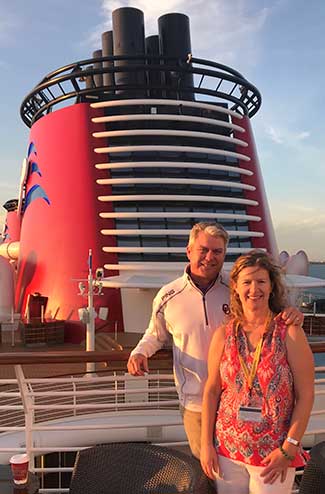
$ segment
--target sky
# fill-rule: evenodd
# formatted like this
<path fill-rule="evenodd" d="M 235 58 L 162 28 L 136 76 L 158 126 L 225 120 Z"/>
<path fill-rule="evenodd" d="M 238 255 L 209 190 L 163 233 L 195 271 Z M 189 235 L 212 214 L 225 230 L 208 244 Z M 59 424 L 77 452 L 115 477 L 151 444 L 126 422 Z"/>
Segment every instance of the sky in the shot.
<path fill-rule="evenodd" d="M 91 58 L 92 52 L 100 47 L 101 32 L 111 29 L 111 11 L 122 6 L 137 7 L 144 11 L 146 35 L 157 34 L 157 20 L 159 16 L 171 12 L 185 13 L 190 17 L 193 56 L 208 59 L 228 65 L 240 72 L 259 89 L 262 95 L 262 107 L 252 119 L 252 124 L 267 195 L 279 248 L 293 254 L 303 248 L 311 261 L 325 261 L 325 100 L 323 95 L 325 82 L 325 0 L 209 0 L 62 0 L 0 0 L 0 111 L 2 122 L 0 137 L 1 152 L 0 171 L 0 204 L 17 197 L 22 160 L 26 154 L 28 139 L 28 129 L 22 121 L 19 112 L 22 100 L 46 74 L 57 68 L 76 61 Z M 1 206 L 0 223 L 4 221 L 5 211 Z"/>

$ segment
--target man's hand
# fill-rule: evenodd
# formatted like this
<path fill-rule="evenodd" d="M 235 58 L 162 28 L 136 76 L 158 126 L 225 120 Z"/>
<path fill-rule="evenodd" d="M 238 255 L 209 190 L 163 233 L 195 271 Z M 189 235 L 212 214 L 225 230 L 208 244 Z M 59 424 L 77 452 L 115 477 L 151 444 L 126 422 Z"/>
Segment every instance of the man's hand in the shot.
<path fill-rule="evenodd" d="M 127 365 L 128 372 L 132 375 L 137 376 L 144 376 L 145 372 L 149 372 L 148 364 L 148 360 L 147 357 L 141 354 L 135 354 L 129 358 Z"/>
<path fill-rule="evenodd" d="M 282 312 L 275 317 L 275 320 L 281 319 L 281 317 L 284 321 L 286 325 L 294 325 L 301 326 L 303 325 L 304 317 L 303 313 L 300 311 L 295 307 L 290 306 L 286 308 L 282 311 Z"/>

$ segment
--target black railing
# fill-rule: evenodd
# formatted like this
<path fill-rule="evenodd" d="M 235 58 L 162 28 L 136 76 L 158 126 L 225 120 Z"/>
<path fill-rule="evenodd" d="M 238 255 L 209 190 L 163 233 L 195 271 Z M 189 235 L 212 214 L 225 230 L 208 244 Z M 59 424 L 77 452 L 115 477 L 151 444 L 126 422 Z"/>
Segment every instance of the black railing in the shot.
<path fill-rule="evenodd" d="M 213 104 L 228 103 L 229 109 L 251 117 L 257 112 L 261 104 L 261 96 L 258 90 L 238 72 L 224 65 L 206 60 L 194 58 L 182 59 L 167 57 L 137 55 L 139 56 L 111 56 L 85 60 L 64 66 L 48 74 L 25 98 L 20 109 L 21 116 L 26 125 L 30 127 L 37 120 L 50 112 L 56 107 L 77 102 L 113 100 L 141 98 L 186 99 L 208 102 Z M 110 86 L 103 85 L 102 79 L 104 74 L 110 74 Z M 111 62 L 110 67 L 97 67 L 103 62 Z M 126 83 L 121 84 L 121 73 L 126 76 Z M 115 80 L 115 75 L 119 75 L 118 84 Z"/>

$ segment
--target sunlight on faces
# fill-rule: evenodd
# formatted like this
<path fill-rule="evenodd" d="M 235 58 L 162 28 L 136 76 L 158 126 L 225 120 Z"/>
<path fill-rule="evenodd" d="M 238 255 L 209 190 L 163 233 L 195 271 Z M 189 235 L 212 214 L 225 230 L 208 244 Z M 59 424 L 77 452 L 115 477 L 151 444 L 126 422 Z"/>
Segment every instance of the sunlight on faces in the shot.
<path fill-rule="evenodd" d="M 239 297 L 244 313 L 245 310 L 256 311 L 265 311 L 269 309 L 269 298 L 272 291 L 272 287 L 269 274 L 267 270 L 263 268 L 258 268 L 254 267 L 246 267 L 239 273 L 236 285 L 235 286 L 235 290 Z"/>
<path fill-rule="evenodd" d="M 189 246 L 187 248 L 187 256 L 190 263 L 190 267 L 191 273 L 194 279 L 196 278 L 204 281 L 209 282 L 215 279 L 223 266 L 226 252 L 226 247 L 223 238 L 219 237 L 215 237 L 205 233 L 202 230 L 198 235 L 194 242 Z"/>

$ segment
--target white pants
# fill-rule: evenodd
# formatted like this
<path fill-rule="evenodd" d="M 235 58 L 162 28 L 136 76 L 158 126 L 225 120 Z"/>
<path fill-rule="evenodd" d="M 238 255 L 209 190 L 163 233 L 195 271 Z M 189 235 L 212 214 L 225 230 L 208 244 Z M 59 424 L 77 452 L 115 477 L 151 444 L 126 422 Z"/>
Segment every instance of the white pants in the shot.
<path fill-rule="evenodd" d="M 218 494 L 290 494 L 292 490 L 295 474 L 295 468 L 288 468 L 286 479 L 283 483 L 278 479 L 272 484 L 265 484 L 263 479 L 260 475 L 265 467 L 255 466 L 245 464 L 239 461 L 232 460 L 221 455 L 218 456 L 220 471 L 223 478 L 215 480 Z"/>

